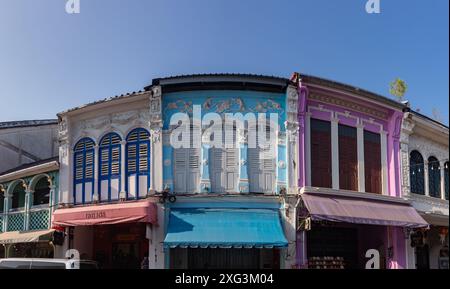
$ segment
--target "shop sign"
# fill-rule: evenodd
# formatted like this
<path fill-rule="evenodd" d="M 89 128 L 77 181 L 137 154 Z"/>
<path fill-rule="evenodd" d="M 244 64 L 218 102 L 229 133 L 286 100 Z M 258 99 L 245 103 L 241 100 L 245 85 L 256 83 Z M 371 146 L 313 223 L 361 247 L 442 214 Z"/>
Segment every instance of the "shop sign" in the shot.
<path fill-rule="evenodd" d="M 95 219 L 106 218 L 106 211 L 98 211 L 94 212 L 89 212 L 85 214 L 85 218 L 88 219 Z"/>

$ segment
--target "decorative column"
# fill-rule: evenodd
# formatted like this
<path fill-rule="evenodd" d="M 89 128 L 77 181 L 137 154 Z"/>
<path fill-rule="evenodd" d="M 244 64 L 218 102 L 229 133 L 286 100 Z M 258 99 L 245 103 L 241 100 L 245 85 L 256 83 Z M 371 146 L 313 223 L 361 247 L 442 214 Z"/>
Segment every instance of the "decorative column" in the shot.
<path fill-rule="evenodd" d="M 382 131 L 380 131 L 380 136 L 381 156 L 381 165 L 382 173 L 381 171 L 382 187 L 381 185 L 382 191 L 382 195 L 389 195 L 389 189 L 388 168 L 388 156 L 387 151 L 388 147 L 387 136 L 387 132 L 382 129 Z"/>
<path fill-rule="evenodd" d="M 312 182 L 311 175 L 311 131 L 310 127 L 311 121 L 311 114 L 312 113 L 308 112 L 305 115 L 305 175 L 306 177 L 305 186 L 311 186 Z"/>
<path fill-rule="evenodd" d="M 151 164 L 151 169 L 150 176 L 151 174 L 150 189 L 151 193 L 158 191 L 161 192 L 163 189 L 163 141 L 162 130 L 163 126 L 162 113 L 162 90 L 161 86 L 153 86 L 150 93 L 149 98 L 150 105 L 149 109 L 150 121 L 149 121 L 151 137 L 151 154 L 150 158 Z"/>
<path fill-rule="evenodd" d="M 209 166 L 210 162 L 209 159 L 210 151 L 211 147 L 209 142 L 206 138 L 202 136 L 201 153 L 200 151 L 201 159 L 201 170 L 200 189 L 201 193 L 210 193 L 211 191 L 211 184 L 209 172 Z"/>
<path fill-rule="evenodd" d="M 400 172 L 400 143 L 401 129 L 403 117 L 403 112 L 399 111 L 395 111 L 390 119 L 388 126 L 388 136 L 387 134 L 388 142 L 388 151 L 389 182 L 389 190 L 388 195 L 395 197 L 401 197 Z"/>
<path fill-rule="evenodd" d="M 401 179 L 402 191 L 402 197 L 410 197 L 410 178 L 409 155 L 409 136 L 413 133 L 413 129 L 415 125 L 412 120 L 412 116 L 409 112 L 405 112 L 403 119 L 400 140 L 400 147 L 401 169 L 402 175 Z"/>
<path fill-rule="evenodd" d="M 428 165 L 428 161 L 426 158 L 424 161 L 424 180 L 425 192 L 425 196 L 429 197 L 430 196 L 429 191 L 429 180 Z"/>
<path fill-rule="evenodd" d="M 247 165 L 248 139 L 247 140 L 248 135 L 246 135 L 245 130 L 246 129 L 239 129 L 238 127 L 237 134 L 237 139 L 239 150 L 239 183 L 238 188 L 240 193 L 249 193 L 249 182 Z"/>
<path fill-rule="evenodd" d="M 95 154 L 94 163 L 94 187 L 93 196 L 89 199 L 91 199 L 91 201 L 95 200 L 95 198 L 94 196 L 97 196 L 97 200 L 100 200 L 99 184 L 99 147 L 97 143 L 94 147 L 94 156 Z M 87 196 L 85 195 L 84 197 L 86 201 Z"/>
<path fill-rule="evenodd" d="M 298 187 L 305 187 L 307 184 L 307 176 L 306 155 L 307 138 L 310 133 L 309 128 L 309 116 L 307 116 L 307 101 L 308 91 L 307 87 L 302 85 L 300 80 L 298 87 L 298 121 L 299 125 L 298 136 L 298 151 L 297 149 L 298 157 L 298 163 L 297 167 L 298 177 Z"/>
<path fill-rule="evenodd" d="M 121 158 L 120 177 L 120 184 L 119 193 L 127 191 L 126 190 L 126 186 L 125 188 L 126 182 L 126 140 L 123 140 L 120 142 L 121 146 Z"/>
<path fill-rule="evenodd" d="M 58 118 L 58 128 L 59 152 L 59 189 L 59 198 L 60 202 L 66 204 L 70 202 L 73 197 L 73 173 L 72 156 L 70 147 L 69 136 L 69 128 L 70 124 L 68 118 L 65 116 L 63 116 Z"/>
<path fill-rule="evenodd" d="M 158 132 L 155 130 L 150 129 L 149 143 L 150 145 L 150 165 L 149 163 L 150 171 L 149 179 L 150 185 L 148 189 L 147 187 L 147 194 L 155 194 L 155 169 L 154 158 L 155 156 L 153 152 L 154 152 L 154 141 L 155 143 L 157 136 L 158 138 Z"/>
<path fill-rule="evenodd" d="M 445 200 L 445 161 L 440 161 L 440 181 L 441 195 L 441 199 L 444 200 Z"/>
<path fill-rule="evenodd" d="M 339 185 L 339 134 L 338 127 L 339 119 L 334 116 L 331 119 L 331 139 L 332 161 L 332 188 L 336 190 L 338 190 L 340 186 Z"/>
<path fill-rule="evenodd" d="M 364 144 L 364 126 L 358 119 L 357 130 L 357 147 L 358 169 L 358 191 L 361 192 L 365 192 L 365 165 Z"/>
<path fill-rule="evenodd" d="M 285 126 L 286 128 L 286 151 L 284 159 L 286 159 L 287 166 L 287 192 L 291 194 L 297 194 L 298 190 L 299 178 L 304 179 L 304 177 L 299 175 L 299 165 L 304 161 L 299 155 L 299 128 L 300 128 L 298 112 L 299 112 L 299 97 L 300 89 L 290 84 L 287 89 L 287 118 Z M 301 169 L 302 174 L 305 169 Z"/>
<path fill-rule="evenodd" d="M 4 196 L 4 209 L 3 228 L 3 232 L 5 232 L 7 231 L 7 227 L 8 219 L 7 214 L 9 211 L 11 200 L 11 196 L 8 194 L 7 189 L 8 188 L 3 188 L 5 189 Z"/>
<path fill-rule="evenodd" d="M 32 208 L 33 202 L 33 195 L 34 191 L 30 190 L 27 185 L 27 187 L 25 191 L 26 194 L 25 195 L 24 222 L 24 230 L 27 231 L 30 229 L 30 216 L 31 218 L 30 209 Z"/>

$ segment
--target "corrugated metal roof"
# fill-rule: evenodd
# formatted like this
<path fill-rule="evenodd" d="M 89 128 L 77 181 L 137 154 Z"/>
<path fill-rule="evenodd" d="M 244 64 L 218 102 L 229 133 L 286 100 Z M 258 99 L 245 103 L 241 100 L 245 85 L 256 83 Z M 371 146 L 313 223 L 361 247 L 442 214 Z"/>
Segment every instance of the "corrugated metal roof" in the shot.
<path fill-rule="evenodd" d="M 114 96 L 105 98 L 100 100 L 89 103 L 79 106 L 63 111 L 57 114 L 58 115 L 59 115 L 74 111 L 84 108 L 94 105 L 102 103 L 105 103 L 110 101 L 117 100 L 142 94 L 146 92 L 141 90 L 137 92 L 133 91 L 132 93 L 128 93 Z"/>
<path fill-rule="evenodd" d="M 0 176 L 8 174 L 25 169 L 40 165 L 48 163 L 55 162 L 53 161 L 59 162 L 59 158 L 58 156 L 50 158 L 41 160 L 34 162 L 23 164 L 14 168 L 6 170 L 7 171 L 1 172 L 0 171 Z"/>
<path fill-rule="evenodd" d="M 12 128 L 27 127 L 40 126 L 49 125 L 53 125 L 58 123 L 58 119 L 46 119 L 44 120 L 32 120 L 14 121 L 0 122 L 0 129 L 7 129 Z"/>

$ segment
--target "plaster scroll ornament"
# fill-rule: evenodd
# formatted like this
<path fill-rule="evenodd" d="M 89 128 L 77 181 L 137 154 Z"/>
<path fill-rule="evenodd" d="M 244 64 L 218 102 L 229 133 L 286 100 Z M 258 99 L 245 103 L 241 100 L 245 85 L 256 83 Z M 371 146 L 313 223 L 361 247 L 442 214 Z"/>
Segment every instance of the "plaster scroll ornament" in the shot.
<path fill-rule="evenodd" d="M 152 142 L 156 143 L 159 142 L 160 142 L 161 138 L 161 130 L 159 129 L 153 129 L 155 130 L 151 130 L 151 136 Z"/>
<path fill-rule="evenodd" d="M 161 98 L 162 92 L 161 86 L 153 86 L 152 89 L 151 97 L 154 98 Z"/>
<path fill-rule="evenodd" d="M 121 114 L 116 114 L 113 116 L 113 120 L 112 120 L 115 124 L 124 125 L 128 124 L 135 120 L 137 117 L 136 113 L 132 111 L 127 111 L 129 112 L 119 113 Z"/>
<path fill-rule="evenodd" d="M 58 137 L 60 141 L 66 141 L 68 138 L 68 130 L 67 119 L 66 117 L 62 117 L 60 121 L 58 127 Z"/>

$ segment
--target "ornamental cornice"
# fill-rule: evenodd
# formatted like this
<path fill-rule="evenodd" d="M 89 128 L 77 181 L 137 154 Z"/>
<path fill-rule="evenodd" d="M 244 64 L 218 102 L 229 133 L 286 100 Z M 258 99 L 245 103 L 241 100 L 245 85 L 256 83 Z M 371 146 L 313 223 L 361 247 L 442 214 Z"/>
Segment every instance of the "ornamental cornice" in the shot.
<path fill-rule="evenodd" d="M 380 119 L 388 119 L 388 115 L 384 112 L 379 110 L 373 109 L 363 105 L 350 101 L 327 95 L 315 93 L 309 93 L 309 99 L 315 100 L 321 102 L 338 106 L 346 108 L 373 116 Z"/>

